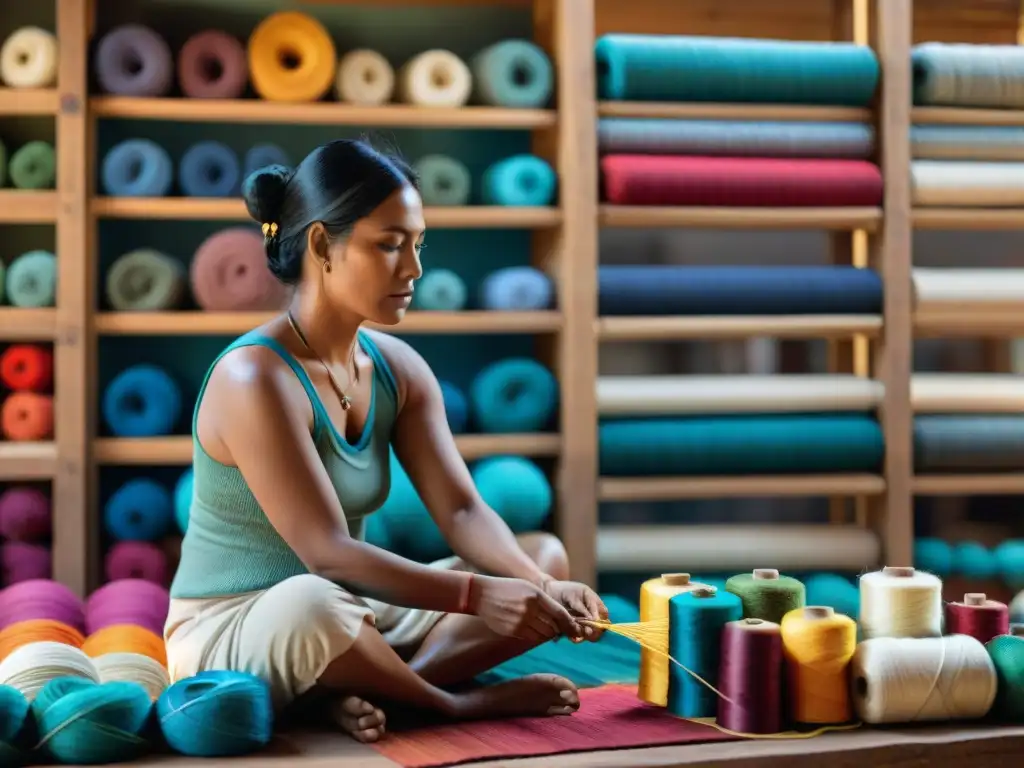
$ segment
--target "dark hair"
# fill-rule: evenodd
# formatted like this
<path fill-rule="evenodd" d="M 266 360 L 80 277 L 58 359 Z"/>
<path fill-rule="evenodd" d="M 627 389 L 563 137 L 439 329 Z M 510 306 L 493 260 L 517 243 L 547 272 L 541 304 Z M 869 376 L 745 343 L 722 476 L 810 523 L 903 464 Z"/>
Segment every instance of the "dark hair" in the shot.
<path fill-rule="evenodd" d="M 321 146 L 310 152 L 294 170 L 277 165 L 260 168 L 243 182 L 242 193 L 249 215 L 262 225 L 277 224 L 277 232 L 263 232 L 269 269 L 282 283 L 293 284 L 300 280 L 308 226 L 321 221 L 331 235 L 346 235 L 359 220 L 367 216 L 397 190 L 407 185 L 419 186 L 412 168 L 396 155 L 377 150 L 366 140 L 337 140 Z"/>

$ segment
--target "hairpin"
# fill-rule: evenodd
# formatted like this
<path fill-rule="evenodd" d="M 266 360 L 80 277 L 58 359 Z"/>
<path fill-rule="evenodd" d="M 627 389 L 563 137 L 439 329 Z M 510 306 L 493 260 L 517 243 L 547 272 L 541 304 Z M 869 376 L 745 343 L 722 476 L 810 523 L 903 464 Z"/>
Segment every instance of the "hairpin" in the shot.
<path fill-rule="evenodd" d="M 275 237 L 278 231 L 278 223 L 262 223 L 262 232 L 265 238 L 271 238 Z"/>

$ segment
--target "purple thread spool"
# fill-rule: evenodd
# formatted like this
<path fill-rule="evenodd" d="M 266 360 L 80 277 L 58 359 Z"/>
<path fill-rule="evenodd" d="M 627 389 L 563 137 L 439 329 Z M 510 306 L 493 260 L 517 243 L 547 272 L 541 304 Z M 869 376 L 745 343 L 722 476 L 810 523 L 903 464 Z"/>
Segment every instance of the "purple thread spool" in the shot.
<path fill-rule="evenodd" d="M 157 546 L 149 542 L 126 541 L 117 543 L 109 550 L 105 559 L 105 569 L 106 577 L 109 582 L 128 579 L 140 579 L 164 586 L 168 584 L 168 560 L 166 554 Z"/>
<path fill-rule="evenodd" d="M 5 585 L 13 585 L 24 581 L 50 579 L 52 575 L 52 558 L 49 546 L 13 541 L 7 541 L 0 549 L 0 567 L 3 573 L 3 580 Z"/>
<path fill-rule="evenodd" d="M 137 579 L 121 579 L 110 582 L 94 592 L 88 600 L 86 607 L 86 624 L 87 634 L 91 634 L 105 627 L 118 624 L 132 624 L 146 628 L 162 636 L 169 608 L 169 594 L 166 588 L 148 581 Z"/>
<path fill-rule="evenodd" d="M 48 538 L 52 530 L 51 504 L 46 495 L 40 490 L 30 487 L 12 487 L 0 495 L 0 536 L 13 541 L 35 541 Z"/>
<path fill-rule="evenodd" d="M 80 631 L 84 631 L 86 623 L 82 601 L 69 589 L 58 582 L 47 579 L 36 579 L 19 582 L 0 591 L 0 630 L 17 622 L 35 619 L 52 619 L 74 627 Z"/>

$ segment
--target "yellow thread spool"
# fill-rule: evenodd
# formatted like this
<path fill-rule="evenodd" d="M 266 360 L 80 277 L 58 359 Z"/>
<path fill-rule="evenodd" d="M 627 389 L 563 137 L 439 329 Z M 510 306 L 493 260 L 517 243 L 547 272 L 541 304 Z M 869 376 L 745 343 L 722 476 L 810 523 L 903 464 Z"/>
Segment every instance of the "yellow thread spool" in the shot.
<path fill-rule="evenodd" d="M 826 725 L 848 722 L 852 717 L 847 672 L 856 648 L 857 625 L 850 617 L 835 613 L 832 608 L 813 606 L 789 611 L 782 619 L 781 630 L 784 653 L 788 664 L 789 680 L 790 716 L 796 723 Z"/>
<path fill-rule="evenodd" d="M 643 583 L 640 590 L 640 622 L 669 622 L 669 602 L 674 596 L 709 586 L 696 582 L 691 582 L 689 573 L 667 573 Z M 668 658 L 642 646 L 638 691 L 638 698 L 655 706 L 667 707 L 671 663 Z"/>

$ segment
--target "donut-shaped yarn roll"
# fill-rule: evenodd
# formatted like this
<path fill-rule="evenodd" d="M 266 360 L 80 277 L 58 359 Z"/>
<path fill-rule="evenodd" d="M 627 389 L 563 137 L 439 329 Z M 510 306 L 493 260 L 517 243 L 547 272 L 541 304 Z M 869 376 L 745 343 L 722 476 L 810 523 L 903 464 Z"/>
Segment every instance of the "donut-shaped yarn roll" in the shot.
<path fill-rule="evenodd" d="M 143 627 L 162 637 L 169 606 L 169 594 L 163 586 L 141 579 L 120 579 L 108 583 L 93 592 L 87 601 L 85 609 L 87 634 L 92 634 L 106 627 L 121 624 L 129 624 Z"/>
<path fill-rule="evenodd" d="M 551 205 L 554 200 L 557 184 L 557 177 L 552 167 L 542 159 L 532 155 L 517 155 L 491 165 L 485 172 L 482 181 L 481 193 L 484 204 L 499 206 L 519 206 L 530 207 Z"/>
<path fill-rule="evenodd" d="M 107 274 L 105 287 L 108 304 L 114 311 L 163 311 L 176 308 L 184 298 L 186 287 L 186 272 L 184 266 L 176 259 L 152 249 L 138 249 L 125 254 L 116 259 Z"/>
<path fill-rule="evenodd" d="M 527 40 L 507 40 L 490 46 L 479 52 L 470 62 L 473 79 L 473 97 L 476 102 L 492 106 L 511 108 L 538 108 L 546 106 L 550 99 L 554 85 L 554 71 L 550 58 L 539 46 Z"/>
<path fill-rule="evenodd" d="M 50 390 L 53 384 L 53 350 L 38 345 L 26 344 L 16 344 L 7 348 L 0 356 L 0 383 L 8 389 L 44 393 Z"/>
<path fill-rule="evenodd" d="M 463 206 L 468 204 L 471 196 L 472 179 L 468 168 L 462 163 L 451 157 L 443 155 L 429 155 L 416 162 L 414 168 L 420 182 L 419 187 L 423 203 L 428 206 Z"/>
<path fill-rule="evenodd" d="M 94 59 L 97 82 L 102 90 L 111 94 L 136 97 L 157 97 L 166 95 L 172 87 L 174 78 L 174 65 L 171 50 L 163 37 L 149 27 L 136 24 L 127 24 L 113 29 L 100 39 Z"/>
<path fill-rule="evenodd" d="M 43 308 L 55 306 L 57 269 L 56 257 L 52 252 L 36 250 L 19 255 L 8 267 L 4 286 L 8 301 L 15 307 L 30 308 Z"/>
<path fill-rule="evenodd" d="M 10 541 L 36 541 L 48 538 L 52 531 L 52 517 L 50 500 L 42 490 L 30 486 L 14 486 L 0 493 L 0 536 Z"/>
<path fill-rule="evenodd" d="M 335 85 L 335 91 L 339 101 L 360 106 L 378 106 L 388 103 L 392 98 L 395 88 L 395 73 L 387 59 L 376 51 L 364 49 L 349 51 L 339 62 Z"/>
<path fill-rule="evenodd" d="M 55 620 L 81 631 L 85 629 L 84 605 L 79 597 L 61 583 L 47 579 L 24 581 L 0 591 L 0 631 L 15 623 L 33 620 Z"/>
<path fill-rule="evenodd" d="M 459 311 L 465 307 L 467 299 L 467 289 L 465 283 L 461 277 L 453 271 L 445 269 L 433 269 L 427 271 L 419 281 L 414 295 L 415 309 L 433 311 Z"/>
<path fill-rule="evenodd" d="M 52 439 L 54 432 L 53 401 L 51 396 L 32 392 L 15 392 L 8 395 L 0 408 L 0 431 L 5 439 L 12 441 L 33 442 Z"/>
<path fill-rule="evenodd" d="M 166 372 L 152 365 L 140 364 L 123 371 L 115 377 L 103 393 L 102 412 L 107 425 L 113 435 L 119 437 L 150 437 L 170 434 L 179 421 L 182 411 L 182 396 L 179 386 Z"/>
<path fill-rule="evenodd" d="M 235 196 L 241 180 L 241 170 L 238 158 L 232 149 L 222 143 L 214 141 L 202 141 L 190 147 L 183 155 L 178 170 L 178 183 L 182 193 L 189 197 L 221 198 Z"/>
<path fill-rule="evenodd" d="M 54 188 L 56 179 L 56 157 L 54 148 L 50 143 L 43 141 L 31 141 L 22 146 L 11 156 L 8 167 L 8 173 L 11 184 L 16 188 L 30 190 L 50 189 Z"/>
<path fill-rule="evenodd" d="M 485 309 L 495 311 L 539 311 L 552 308 L 554 296 L 554 286 L 549 276 L 536 268 L 523 266 L 505 268 L 492 273 L 485 278 L 480 288 L 480 303 Z"/>
<path fill-rule="evenodd" d="M 41 544 L 12 541 L 7 541 L 0 548 L 0 568 L 2 572 L 3 585 L 7 586 L 35 579 L 48 579 L 52 577 L 52 554 L 49 547 Z"/>
<path fill-rule="evenodd" d="M 450 51 L 435 49 L 424 52 L 412 58 L 401 69 L 397 78 L 397 94 L 400 101 L 407 104 L 426 107 L 451 108 L 462 107 L 468 102 L 472 87 L 472 76 L 468 67 L 460 58 Z"/>
<path fill-rule="evenodd" d="M 115 581 L 121 579 L 140 579 L 164 586 L 168 585 L 168 564 L 166 554 L 152 542 L 124 541 L 112 546 L 106 556 L 104 563 L 105 574 L 108 581 Z"/>
<path fill-rule="evenodd" d="M 177 66 L 178 82 L 183 94 L 191 98 L 214 99 L 237 99 L 244 93 L 248 80 L 248 70 L 245 49 L 239 40 L 223 31 L 215 30 L 205 30 L 194 35 L 187 40 L 178 53 Z"/>
<path fill-rule="evenodd" d="M 258 170 L 273 165 L 288 167 L 292 164 L 287 154 L 283 149 L 276 145 L 267 143 L 253 145 L 246 153 L 244 159 L 243 179 Z"/>
<path fill-rule="evenodd" d="M 56 37 L 53 33 L 35 26 L 29 26 L 19 29 L 6 38 L 0 50 L 0 80 L 5 85 L 12 88 L 46 88 L 55 85 L 57 76 L 58 46 Z"/>
<path fill-rule="evenodd" d="M 121 485 L 109 498 L 103 508 L 104 531 L 115 541 L 157 541 L 170 532 L 173 519 L 172 497 L 167 488 L 152 480 L 144 478 L 134 478 Z"/>
<path fill-rule="evenodd" d="M 558 397 L 558 384 L 553 374 L 537 361 L 527 358 L 511 358 L 490 365 L 475 377 L 470 388 L 470 399 L 473 421 L 482 433 L 498 433 L 533 432 L 543 429 L 555 414 Z"/>
<path fill-rule="evenodd" d="M 102 186 L 107 194 L 120 197 L 165 197 L 171 190 L 174 178 L 174 168 L 169 153 L 156 143 L 145 139 L 133 139 L 124 141 L 114 146 L 104 157 L 101 172 L 101 180 Z"/>
<path fill-rule="evenodd" d="M 285 10 L 268 16 L 256 27 L 248 41 L 248 59 L 250 74 L 254 89 L 264 99 L 280 102 L 310 102 L 319 100 L 329 91 L 335 79 L 337 70 L 337 53 L 332 39 L 322 24 L 307 14 Z"/>
<path fill-rule="evenodd" d="M 441 390 L 447 421 L 452 434 L 459 434 L 467 431 L 469 419 L 469 404 L 466 396 L 460 388 L 450 382 L 441 380 L 439 384 Z"/>
<path fill-rule="evenodd" d="M 269 270 L 262 236 L 255 230 L 237 227 L 223 230 L 212 235 L 203 242 L 194 254 L 190 270 L 193 295 L 198 305 L 207 311 L 269 311 L 283 308 L 289 294 Z"/>

